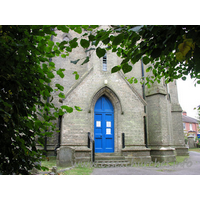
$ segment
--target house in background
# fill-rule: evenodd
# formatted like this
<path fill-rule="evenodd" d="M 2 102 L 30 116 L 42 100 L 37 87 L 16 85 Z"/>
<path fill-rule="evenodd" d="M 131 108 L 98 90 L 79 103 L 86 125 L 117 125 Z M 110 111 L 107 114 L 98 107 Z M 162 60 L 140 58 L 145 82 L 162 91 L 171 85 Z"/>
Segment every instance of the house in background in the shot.
<path fill-rule="evenodd" d="M 185 111 L 183 111 L 182 115 L 183 127 L 185 135 L 186 136 L 193 135 L 195 139 L 198 135 L 197 136 L 199 129 L 199 124 L 198 120 L 191 117 L 187 116 L 187 112 Z"/>

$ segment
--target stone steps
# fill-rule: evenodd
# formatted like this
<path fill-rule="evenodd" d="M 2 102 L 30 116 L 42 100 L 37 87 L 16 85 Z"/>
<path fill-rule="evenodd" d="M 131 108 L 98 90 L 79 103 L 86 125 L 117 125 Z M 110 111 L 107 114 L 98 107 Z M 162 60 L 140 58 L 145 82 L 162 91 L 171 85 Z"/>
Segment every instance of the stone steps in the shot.
<path fill-rule="evenodd" d="M 95 157 L 96 155 L 97 157 L 100 156 L 121 156 L 121 152 L 117 152 L 113 153 L 95 153 Z"/>
<path fill-rule="evenodd" d="M 93 165 L 95 166 L 93 167 L 126 167 L 131 164 L 130 163 L 130 162 L 125 160 L 96 160 Z"/>
<path fill-rule="evenodd" d="M 116 152 L 118 153 L 95 153 L 95 160 L 125 160 L 125 157 L 120 155 L 122 154 L 120 153 Z"/>
<path fill-rule="evenodd" d="M 100 160 L 105 160 L 109 161 L 110 159 L 110 161 L 114 160 L 118 160 L 122 161 L 126 159 L 125 158 L 124 156 L 95 156 L 95 161 Z"/>
<path fill-rule="evenodd" d="M 94 165 L 97 167 L 125 167 L 130 164 L 130 162 L 126 160 L 124 156 L 121 156 L 121 153 L 96 153 L 95 156 L 95 161 Z"/>

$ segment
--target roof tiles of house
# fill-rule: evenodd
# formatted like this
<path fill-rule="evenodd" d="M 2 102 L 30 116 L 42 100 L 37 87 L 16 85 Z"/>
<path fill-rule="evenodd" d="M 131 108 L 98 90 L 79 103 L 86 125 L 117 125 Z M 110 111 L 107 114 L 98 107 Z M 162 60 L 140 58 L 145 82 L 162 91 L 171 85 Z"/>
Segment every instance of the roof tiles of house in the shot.
<path fill-rule="evenodd" d="M 197 120 L 193 118 L 188 116 L 182 115 L 182 121 L 184 122 L 193 123 L 197 123 L 198 125 L 198 120 Z"/>

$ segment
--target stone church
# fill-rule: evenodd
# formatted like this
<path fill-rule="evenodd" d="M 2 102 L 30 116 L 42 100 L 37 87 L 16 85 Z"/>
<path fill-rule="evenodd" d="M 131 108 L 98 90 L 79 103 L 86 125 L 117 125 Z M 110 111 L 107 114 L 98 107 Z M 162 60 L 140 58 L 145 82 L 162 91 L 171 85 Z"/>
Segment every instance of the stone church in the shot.
<path fill-rule="evenodd" d="M 83 110 L 79 112 L 74 109 L 73 113 L 68 113 L 58 119 L 58 126 L 61 133 L 55 133 L 47 142 L 47 149 L 50 153 L 63 147 L 67 147 L 73 150 L 74 157 L 78 160 L 91 160 L 92 150 L 92 146 L 88 147 L 88 131 L 95 142 L 94 152 L 96 156 L 100 155 L 119 155 L 124 157 L 124 159 L 144 162 L 155 161 L 175 161 L 175 155 L 188 155 L 188 150 L 185 146 L 182 119 L 182 110 L 178 101 L 177 86 L 175 81 L 166 85 L 164 81 L 154 83 L 149 89 L 139 82 L 131 84 L 126 79 L 133 77 L 140 79 L 151 74 L 146 72 L 147 67 L 140 61 L 134 65 L 132 71 L 126 74 L 121 71 L 113 74 L 110 72 L 113 66 L 120 65 L 121 59 L 114 53 L 108 50 L 103 58 L 99 59 L 95 52 L 85 49 L 77 47 L 65 58 L 57 57 L 52 61 L 55 62 L 57 68 L 64 68 L 65 77 L 62 79 L 55 74 L 55 82 L 51 84 L 59 83 L 64 86 L 64 90 L 65 98 L 61 101 L 55 94 L 54 103 L 60 106 L 65 105 L 73 107 L 78 106 Z M 53 38 L 53 42 L 69 41 L 75 37 L 80 38 L 80 35 L 74 32 L 64 33 L 56 30 L 57 36 Z M 90 61 L 82 66 L 80 60 L 76 65 L 70 62 L 79 59 L 84 59 L 89 55 Z M 74 71 L 78 71 L 79 79 L 75 81 Z"/>

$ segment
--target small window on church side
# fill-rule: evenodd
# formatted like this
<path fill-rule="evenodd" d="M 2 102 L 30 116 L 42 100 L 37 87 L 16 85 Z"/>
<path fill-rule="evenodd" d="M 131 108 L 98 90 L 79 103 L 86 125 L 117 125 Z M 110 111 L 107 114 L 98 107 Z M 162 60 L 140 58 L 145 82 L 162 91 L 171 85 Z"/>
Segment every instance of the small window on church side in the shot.
<path fill-rule="evenodd" d="M 106 53 L 103 57 L 103 71 L 107 71 L 107 56 Z"/>

